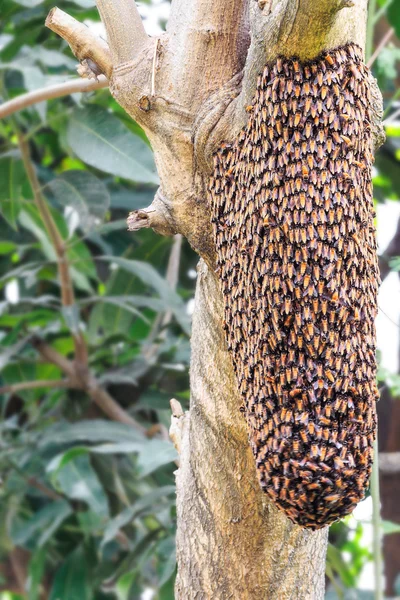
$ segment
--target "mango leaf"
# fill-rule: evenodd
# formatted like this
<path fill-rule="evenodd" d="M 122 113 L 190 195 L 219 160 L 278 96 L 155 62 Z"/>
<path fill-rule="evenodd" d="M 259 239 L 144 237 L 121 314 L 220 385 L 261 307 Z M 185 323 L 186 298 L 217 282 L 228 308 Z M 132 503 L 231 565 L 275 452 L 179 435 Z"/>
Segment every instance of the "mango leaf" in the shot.
<path fill-rule="evenodd" d="M 61 205 L 72 207 L 78 214 L 80 227 L 86 232 L 92 229 L 102 221 L 107 210 L 110 204 L 110 197 L 107 188 L 102 181 L 87 171 L 71 170 L 63 173 L 46 185 L 46 189 L 50 189 L 55 198 Z"/>
<path fill-rule="evenodd" d="M 90 584 L 88 566 L 87 566 L 84 553 L 81 547 L 79 547 L 68 556 L 60 568 L 56 573 L 50 595 L 48 600 L 92 600 L 93 596 Z"/>
<path fill-rule="evenodd" d="M 31 559 L 29 563 L 29 567 L 28 571 L 29 575 L 27 583 L 28 600 L 39 600 L 41 591 L 40 586 L 42 578 L 43 577 L 46 563 L 47 554 L 47 550 L 45 548 L 41 548 L 34 552 Z"/>
<path fill-rule="evenodd" d="M 97 279 L 97 274 L 92 257 L 85 243 L 74 236 L 67 250 L 67 254 L 71 267 L 71 273 L 73 281 L 78 288 L 90 293 L 92 292 L 92 288 L 89 279 Z M 26 204 L 20 214 L 19 221 L 23 227 L 30 231 L 39 241 L 44 254 L 49 260 L 55 262 L 57 258 L 55 251 L 36 207 L 32 204 Z M 51 209 L 52 216 L 61 235 L 65 241 L 68 237 L 68 228 L 62 216 L 56 211 Z"/>
<path fill-rule="evenodd" d="M 161 587 L 171 578 L 175 571 L 176 565 L 176 556 L 175 539 L 172 535 L 163 540 L 158 544 L 157 553 L 160 557 L 161 569 L 160 569 L 158 585 Z"/>
<path fill-rule="evenodd" d="M 95 0 L 71 0 L 73 3 L 83 8 L 90 8 L 94 6 L 95 4 Z"/>
<path fill-rule="evenodd" d="M 154 507 L 162 499 L 175 493 L 175 486 L 163 486 L 143 496 L 132 505 L 123 510 L 121 513 L 109 521 L 105 530 L 101 544 L 103 546 L 113 539 L 117 534 L 119 530 L 132 521 L 144 511 Z"/>
<path fill-rule="evenodd" d="M 125 441 L 132 442 L 143 441 L 146 439 L 143 434 L 138 431 L 134 430 L 131 426 L 120 423 L 115 423 L 98 419 L 82 421 L 75 424 L 63 423 L 57 424 L 46 429 L 43 435 L 39 441 L 39 447 L 44 447 L 51 444 L 55 444 L 60 445 L 81 442 L 120 442 Z"/>
<path fill-rule="evenodd" d="M 400 38 L 400 3 L 396 0 L 391 2 L 387 10 L 387 17 L 390 23 L 395 30 L 397 38 Z"/>
<path fill-rule="evenodd" d="M 400 533 L 400 524 L 390 521 L 386 520 L 382 520 L 381 523 L 382 530 L 384 535 L 395 534 Z"/>
<path fill-rule="evenodd" d="M 140 477 L 144 477 L 150 474 L 163 465 L 168 464 L 177 459 L 178 455 L 176 450 L 172 443 L 162 440 L 153 439 L 148 442 L 140 451 L 138 459 L 138 468 Z"/>
<path fill-rule="evenodd" d="M 151 264 L 140 261 L 119 257 L 115 257 L 103 256 L 102 259 L 113 263 L 117 265 L 122 269 L 135 275 L 145 283 L 157 291 L 161 298 L 165 303 L 165 310 L 169 309 L 173 311 L 176 319 L 186 333 L 190 334 L 190 320 L 187 314 L 185 306 L 181 298 L 171 287 L 168 283 L 156 270 Z"/>
<path fill-rule="evenodd" d="M 150 183 L 158 183 L 158 178 L 155 172 L 153 157 L 150 149 L 142 139 L 133 133 L 115 116 L 96 105 L 91 106 L 74 112 L 70 117 L 67 135 L 67 140 L 75 154 L 86 163 L 102 171 L 137 182 Z"/>
<path fill-rule="evenodd" d="M 72 499 L 84 501 L 93 511 L 102 517 L 107 518 L 109 513 L 107 498 L 98 478 L 90 463 L 89 456 L 82 454 L 73 458 L 56 471 L 54 475 L 54 480 L 59 490 Z"/>
<path fill-rule="evenodd" d="M 353 577 L 339 549 L 335 547 L 332 543 L 328 543 L 327 554 L 327 562 L 330 566 L 340 577 L 342 581 L 347 587 L 351 587 L 353 584 Z"/>
<path fill-rule="evenodd" d="M 12 228 L 16 229 L 17 218 L 21 208 L 22 188 L 25 178 L 25 173 L 22 161 L 14 156 L 8 156 L 0 159 L 0 209 L 3 216 Z"/>
<path fill-rule="evenodd" d="M 42 1 L 44 0 L 15 0 L 13 1 L 20 5 L 28 8 L 32 8 L 44 2 Z"/>
<path fill-rule="evenodd" d="M 0 255 L 5 255 L 9 254 L 17 249 L 17 245 L 12 242 L 2 241 L 4 242 L 0 242 Z"/>
<path fill-rule="evenodd" d="M 84 447 L 76 447 L 65 452 L 55 457 L 48 466 L 47 470 L 55 473 L 56 479 L 61 471 L 73 461 L 78 460 L 84 461 L 85 469 L 88 457 L 84 456 L 88 451 L 99 454 L 123 454 L 138 453 L 138 462 L 137 464 L 140 477 L 145 477 L 160 467 L 177 459 L 177 451 L 171 442 L 156 439 L 150 440 L 145 439 L 136 441 L 122 441 L 107 443 L 101 445 Z"/>
<path fill-rule="evenodd" d="M 38 547 L 42 547 L 58 528 L 61 524 L 72 512 L 72 510 L 68 502 L 62 499 L 48 504 L 43 508 L 37 511 L 30 519 L 22 521 L 15 525 L 11 532 L 11 537 L 15 545 L 25 545 L 34 538 Z"/>

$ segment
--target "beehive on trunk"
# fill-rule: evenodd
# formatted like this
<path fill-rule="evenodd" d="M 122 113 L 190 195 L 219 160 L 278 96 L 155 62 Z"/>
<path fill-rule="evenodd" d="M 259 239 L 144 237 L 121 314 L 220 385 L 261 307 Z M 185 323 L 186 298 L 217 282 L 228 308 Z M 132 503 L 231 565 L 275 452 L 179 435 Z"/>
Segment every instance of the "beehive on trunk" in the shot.
<path fill-rule="evenodd" d="M 377 311 L 378 273 L 371 180 L 372 152 L 369 79 L 359 46 L 349 45 L 324 54 L 308 64 L 295 59 L 280 58 L 258 77 L 257 89 L 247 125 L 232 144 L 225 144 L 215 156 L 209 194 L 218 260 L 218 270 L 225 300 L 225 331 L 239 386 L 261 486 L 288 517 L 304 527 L 319 528 L 351 512 L 363 495 L 370 476 L 376 423 L 375 402 L 377 398 L 374 319 Z"/>

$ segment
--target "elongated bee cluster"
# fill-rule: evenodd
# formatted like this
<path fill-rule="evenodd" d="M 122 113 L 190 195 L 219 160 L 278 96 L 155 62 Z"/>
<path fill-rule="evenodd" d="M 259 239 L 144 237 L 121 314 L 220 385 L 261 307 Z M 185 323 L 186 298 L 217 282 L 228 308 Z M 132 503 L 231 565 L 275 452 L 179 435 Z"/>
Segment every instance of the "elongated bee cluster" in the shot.
<path fill-rule="evenodd" d="M 218 259 L 218 269 L 225 300 L 225 331 L 239 386 L 261 486 L 293 522 L 316 530 L 351 512 L 363 496 L 371 470 L 376 423 L 375 402 L 377 398 L 374 318 L 377 312 L 378 273 L 371 180 L 372 148 L 368 73 L 359 46 L 349 45 L 324 54 L 308 64 L 281 57 L 258 77 L 257 89 L 247 124 L 233 144 L 225 144 L 215 156 L 209 194 Z"/>

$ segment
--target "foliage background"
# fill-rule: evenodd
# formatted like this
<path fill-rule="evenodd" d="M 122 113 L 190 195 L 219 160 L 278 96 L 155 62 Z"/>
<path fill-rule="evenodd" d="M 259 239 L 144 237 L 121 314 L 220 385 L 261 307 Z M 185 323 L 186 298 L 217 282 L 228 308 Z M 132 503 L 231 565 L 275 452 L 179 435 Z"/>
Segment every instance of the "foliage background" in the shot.
<path fill-rule="evenodd" d="M 174 474 L 176 453 L 167 435 L 170 417 L 169 400 L 175 396 L 187 408 L 189 395 L 188 377 L 190 318 L 194 292 L 196 257 L 184 240 L 158 237 L 148 229 L 128 235 L 125 222 L 128 211 L 149 205 L 158 183 L 151 151 L 144 135 L 110 96 L 107 90 L 40 103 L 0 122 L 0 329 L 1 409 L 0 444 L 1 499 L 0 504 L 0 600 L 101 600 L 172 599 L 175 570 L 174 537 L 175 529 Z M 53 0 L 2 0 L 0 11 L 0 95 L 2 100 L 75 77 L 76 62 L 65 43 L 43 26 Z M 380 50 L 378 44 L 392 26 L 400 35 L 400 7 L 397 0 L 370 0 L 367 57 L 379 50 L 372 66 L 385 97 L 388 140 L 376 159 L 375 194 L 377 202 L 398 201 L 400 194 L 400 123 L 398 114 L 400 49 L 395 33 Z M 327 568 L 328 598 L 373 598 L 378 592 L 357 590 L 361 572 L 380 564 L 363 534 L 368 524 L 352 518 L 331 527 Z M 69 266 L 75 301 L 63 306 L 54 241 L 45 226 L 38 196 L 44 199 L 60 235 Z M 71 385 L 61 367 L 63 357 L 80 362 L 75 350 L 82 335 L 93 382 Z M 62 0 L 57 5 L 81 21 L 95 22 L 99 19 L 92 0 Z M 379 410 L 387 415 L 400 391 L 399 375 L 382 370 L 380 376 L 386 395 Z M 400 538 L 395 518 L 375 524 L 375 530 L 393 538 Z M 400 249 L 382 257 L 383 268 L 400 270 Z M 104 411 L 103 392 L 123 410 L 112 420 Z M 163 0 L 141 8 L 154 21 Z M 32 164 L 39 180 L 36 203 L 28 167 Z M 400 593 L 400 582 L 388 586 L 388 594 Z M 400 551 L 394 566 L 400 574 Z"/>

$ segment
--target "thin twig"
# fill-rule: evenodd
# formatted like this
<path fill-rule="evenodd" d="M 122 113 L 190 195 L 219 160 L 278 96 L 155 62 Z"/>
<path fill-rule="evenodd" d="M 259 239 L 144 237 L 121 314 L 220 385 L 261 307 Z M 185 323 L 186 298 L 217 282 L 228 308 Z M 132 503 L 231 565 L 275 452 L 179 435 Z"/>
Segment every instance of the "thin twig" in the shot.
<path fill-rule="evenodd" d="M 85 389 L 90 397 L 101 409 L 105 414 L 115 421 L 126 424 L 145 434 L 147 434 L 146 428 L 141 425 L 122 408 L 111 396 L 104 388 L 100 386 L 93 376 L 89 382 L 87 387 Z"/>
<path fill-rule="evenodd" d="M 69 380 L 61 379 L 63 380 L 49 380 L 29 381 L 12 384 L 0 387 L 0 394 L 4 394 L 8 393 L 15 394 L 21 391 L 37 389 L 46 388 L 69 388 L 74 387 Z"/>
<path fill-rule="evenodd" d="M 44 359 L 45 361 L 55 365 L 60 368 L 61 371 L 72 381 L 74 381 L 76 377 L 73 363 L 65 357 L 59 353 L 53 348 L 47 344 L 41 339 L 35 336 L 31 341 L 32 346 L 35 348 Z"/>
<path fill-rule="evenodd" d="M 9 463 L 10 467 L 16 471 L 20 476 L 23 479 L 32 487 L 36 488 L 49 498 L 53 500 L 58 500 L 64 497 L 55 491 L 48 487 L 33 476 L 28 476 L 21 467 L 8 457 L 5 457 L 6 462 Z"/>
<path fill-rule="evenodd" d="M 21 95 L 0 105 L 0 118 L 4 118 L 12 114 L 22 110 L 34 104 L 51 99 L 60 97 L 76 93 L 89 92 L 108 87 L 108 81 L 106 77 L 102 75 L 97 80 L 83 79 L 76 79 L 59 84 L 36 90 Z"/>
<path fill-rule="evenodd" d="M 394 28 L 390 28 L 386 33 L 371 56 L 367 62 L 367 65 L 370 69 L 383 49 L 390 40 L 395 32 Z"/>
<path fill-rule="evenodd" d="M 85 391 L 97 406 L 108 416 L 113 420 L 119 422 L 132 426 L 137 430 L 146 434 L 146 429 L 141 425 L 126 412 L 97 381 L 88 371 L 80 371 L 76 362 L 72 362 L 58 352 L 39 338 L 35 337 L 31 343 L 45 360 L 59 367 L 69 378 L 71 383 L 71 387 Z"/>
<path fill-rule="evenodd" d="M 64 241 L 60 233 L 49 208 L 41 192 L 41 188 L 33 163 L 31 159 L 29 145 L 20 131 L 17 131 L 18 143 L 27 176 L 31 186 L 37 208 L 41 217 L 55 251 L 57 258 L 58 270 L 60 282 L 62 303 L 64 307 L 73 307 L 75 303 L 75 299 L 68 260 Z M 72 333 L 75 347 L 75 358 L 80 364 L 82 368 L 86 368 L 88 363 L 87 351 L 86 344 L 81 332 L 77 331 Z"/>
<path fill-rule="evenodd" d="M 383 125 L 387 127 L 390 123 L 395 121 L 400 115 L 400 109 L 398 109 L 391 115 L 386 119 L 383 121 Z"/>

